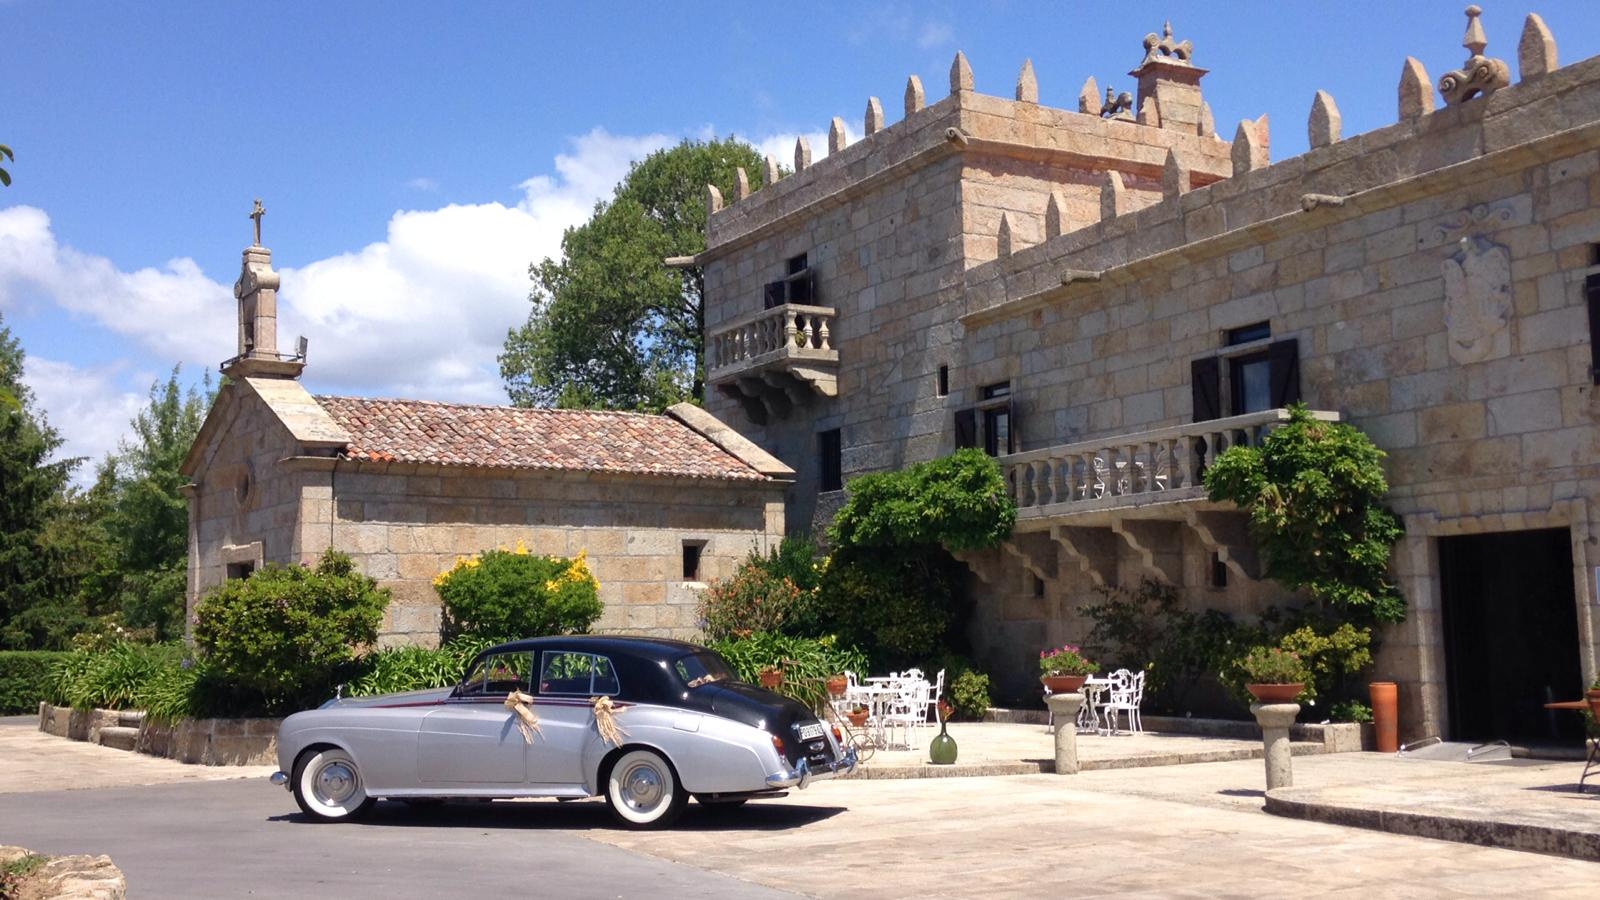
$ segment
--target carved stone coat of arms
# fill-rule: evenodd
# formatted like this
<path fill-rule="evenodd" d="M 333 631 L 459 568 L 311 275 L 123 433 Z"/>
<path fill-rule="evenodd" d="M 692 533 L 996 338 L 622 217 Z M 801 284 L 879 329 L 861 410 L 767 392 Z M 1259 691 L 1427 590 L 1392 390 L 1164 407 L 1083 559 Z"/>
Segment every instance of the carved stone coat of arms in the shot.
<path fill-rule="evenodd" d="M 1458 364 L 1476 363 L 1508 356 L 1511 350 L 1510 319 L 1512 311 L 1510 256 L 1508 249 L 1480 235 L 1460 238 L 1457 252 L 1442 262 L 1445 300 L 1444 313 L 1450 358 Z"/>

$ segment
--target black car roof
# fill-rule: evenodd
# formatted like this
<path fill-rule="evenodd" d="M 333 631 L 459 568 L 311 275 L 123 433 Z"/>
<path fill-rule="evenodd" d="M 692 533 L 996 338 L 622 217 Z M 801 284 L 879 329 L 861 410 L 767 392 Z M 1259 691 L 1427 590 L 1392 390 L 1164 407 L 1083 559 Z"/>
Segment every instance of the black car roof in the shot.
<path fill-rule="evenodd" d="M 513 652 L 557 648 L 585 652 L 612 654 L 622 653 L 664 661 L 678 658 L 686 654 L 704 651 L 705 647 L 690 642 L 664 638 L 611 635 L 566 635 L 522 639 L 487 648 L 483 653 L 502 651 Z"/>

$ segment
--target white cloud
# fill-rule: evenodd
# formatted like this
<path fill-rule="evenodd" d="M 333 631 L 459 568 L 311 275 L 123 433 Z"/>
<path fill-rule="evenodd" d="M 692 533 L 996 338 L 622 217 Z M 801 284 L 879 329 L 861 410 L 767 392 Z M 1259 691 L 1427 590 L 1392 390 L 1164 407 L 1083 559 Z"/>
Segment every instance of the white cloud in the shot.
<path fill-rule="evenodd" d="M 37 404 L 46 411 L 49 423 L 65 440 L 56 457 L 86 457 L 90 461 L 79 467 L 74 480 L 81 485 L 92 483 L 94 476 L 94 464 L 116 448 L 129 431 L 129 424 L 146 403 L 146 396 L 122 390 L 117 384 L 120 366 L 81 368 L 70 363 L 28 355 L 22 380 L 33 393 Z"/>

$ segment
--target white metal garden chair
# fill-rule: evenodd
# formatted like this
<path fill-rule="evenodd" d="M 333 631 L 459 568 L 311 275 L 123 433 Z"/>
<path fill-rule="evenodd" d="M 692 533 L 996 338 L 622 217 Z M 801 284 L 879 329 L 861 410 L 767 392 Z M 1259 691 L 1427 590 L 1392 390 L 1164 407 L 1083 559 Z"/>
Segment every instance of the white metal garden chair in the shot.
<path fill-rule="evenodd" d="M 927 682 L 918 680 L 904 680 L 896 696 L 889 701 L 888 710 L 883 717 L 883 725 L 890 745 L 894 746 L 894 733 L 897 728 L 903 728 L 906 735 L 902 745 L 907 749 L 917 749 L 914 739 L 919 726 L 925 725 Z"/>
<path fill-rule="evenodd" d="M 1119 733 L 1118 722 L 1121 714 L 1126 713 L 1129 733 L 1142 733 L 1142 719 L 1140 711 L 1145 680 L 1145 671 L 1131 673 L 1127 670 L 1120 670 L 1113 675 L 1114 683 L 1109 692 L 1109 699 L 1100 706 L 1106 717 L 1106 727 L 1111 734 Z"/>

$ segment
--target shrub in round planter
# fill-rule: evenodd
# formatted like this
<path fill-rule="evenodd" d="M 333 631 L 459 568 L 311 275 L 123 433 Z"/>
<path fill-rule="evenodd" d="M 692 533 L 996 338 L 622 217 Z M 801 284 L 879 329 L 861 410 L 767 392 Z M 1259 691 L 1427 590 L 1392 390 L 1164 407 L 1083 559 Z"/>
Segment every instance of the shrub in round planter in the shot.
<path fill-rule="evenodd" d="M 1246 689 L 1258 700 L 1265 703 L 1280 703 L 1291 702 L 1303 692 L 1310 674 L 1298 654 L 1275 647 L 1255 647 L 1239 662 L 1246 679 Z"/>
<path fill-rule="evenodd" d="M 520 542 L 514 550 L 491 550 L 469 557 L 462 557 L 433 580 L 443 604 L 442 637 L 447 641 L 463 636 L 499 641 L 538 636 L 587 632 L 602 611 L 597 582 L 587 566 L 585 552 L 574 558 L 533 555 Z"/>
<path fill-rule="evenodd" d="M 1039 662 L 1042 683 L 1053 693 L 1070 693 L 1081 689 L 1087 677 L 1098 670 L 1098 664 L 1087 659 L 1082 655 L 1078 646 L 1068 644 L 1061 647 L 1041 650 Z"/>

